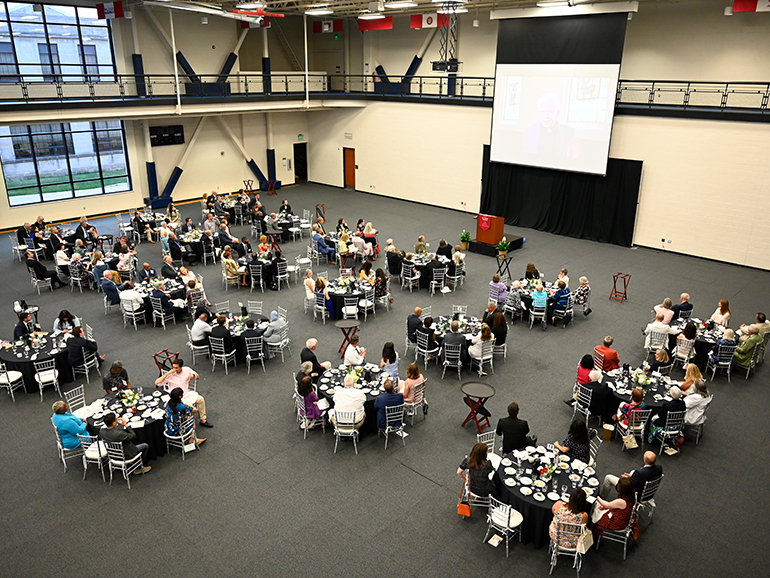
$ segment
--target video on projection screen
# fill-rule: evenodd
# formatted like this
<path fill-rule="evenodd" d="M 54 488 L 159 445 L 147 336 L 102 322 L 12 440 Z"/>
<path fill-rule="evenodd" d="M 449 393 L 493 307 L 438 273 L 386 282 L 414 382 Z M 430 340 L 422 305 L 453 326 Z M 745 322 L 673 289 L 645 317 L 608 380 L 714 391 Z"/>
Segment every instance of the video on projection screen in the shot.
<path fill-rule="evenodd" d="M 619 65 L 566 65 L 498 64 L 496 69 L 490 157 L 492 161 L 604 175 L 606 171 L 619 70 Z"/>

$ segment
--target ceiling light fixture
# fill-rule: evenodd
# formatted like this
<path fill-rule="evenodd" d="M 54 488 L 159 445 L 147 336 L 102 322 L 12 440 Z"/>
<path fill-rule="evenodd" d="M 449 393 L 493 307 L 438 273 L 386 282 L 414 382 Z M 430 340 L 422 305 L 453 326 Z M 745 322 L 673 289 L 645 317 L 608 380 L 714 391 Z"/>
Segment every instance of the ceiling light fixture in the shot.
<path fill-rule="evenodd" d="M 306 15 L 315 16 L 320 16 L 333 14 L 333 10 L 325 8 L 323 9 L 315 9 L 307 10 L 303 13 Z"/>
<path fill-rule="evenodd" d="M 438 12 L 436 13 L 443 14 L 449 14 L 454 13 L 456 14 L 467 13 L 468 11 L 469 10 L 463 7 L 456 7 L 458 8 L 453 8 L 449 10 L 440 9 L 436 11 Z"/>
<path fill-rule="evenodd" d="M 366 20 L 385 19 L 384 15 L 377 13 L 366 13 L 361 15 L 359 15 L 357 19 Z"/>
<path fill-rule="evenodd" d="M 398 0 L 391 2 L 384 4 L 384 8 L 389 9 L 400 9 L 411 8 L 419 5 L 415 2 L 406 0 L 404 1 L 399 1 Z"/>
<path fill-rule="evenodd" d="M 553 2 L 537 2 L 537 7 L 545 8 L 556 7 L 566 7 L 570 6 L 570 1 L 555 1 Z"/>
<path fill-rule="evenodd" d="M 242 3 L 237 5 L 236 8 L 244 10 L 263 9 L 265 8 L 266 4 L 259 2 L 250 2 L 248 3 Z"/>

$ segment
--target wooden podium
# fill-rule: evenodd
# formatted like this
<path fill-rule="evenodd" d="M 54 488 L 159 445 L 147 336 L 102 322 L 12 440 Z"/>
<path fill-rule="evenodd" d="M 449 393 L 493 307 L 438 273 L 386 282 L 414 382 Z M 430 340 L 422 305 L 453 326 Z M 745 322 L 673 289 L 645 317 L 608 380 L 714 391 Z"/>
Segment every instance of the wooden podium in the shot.
<path fill-rule="evenodd" d="M 476 242 L 495 245 L 504 237 L 504 226 L 505 222 L 503 217 L 478 214 L 477 221 Z"/>

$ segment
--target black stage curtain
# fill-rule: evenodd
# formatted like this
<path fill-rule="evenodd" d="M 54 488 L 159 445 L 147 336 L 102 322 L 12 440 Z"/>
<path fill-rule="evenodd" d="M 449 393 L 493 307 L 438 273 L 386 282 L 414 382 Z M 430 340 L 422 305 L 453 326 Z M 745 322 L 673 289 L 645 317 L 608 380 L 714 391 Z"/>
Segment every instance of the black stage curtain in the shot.
<path fill-rule="evenodd" d="M 616 159 L 609 158 L 606 177 L 517 165 L 491 162 L 483 186 L 481 202 L 481 213 L 504 217 L 506 224 L 539 230 L 561 235 L 630 247 L 632 243 L 643 161 Z M 489 146 L 484 146 L 485 165 L 489 162 Z"/>

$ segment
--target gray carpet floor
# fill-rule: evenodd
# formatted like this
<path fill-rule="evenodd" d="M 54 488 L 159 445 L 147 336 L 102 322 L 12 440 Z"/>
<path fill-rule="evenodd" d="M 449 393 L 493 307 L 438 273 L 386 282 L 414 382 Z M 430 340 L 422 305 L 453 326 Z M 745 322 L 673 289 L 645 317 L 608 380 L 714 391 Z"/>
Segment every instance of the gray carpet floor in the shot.
<path fill-rule="evenodd" d="M 3 515 L 0 519 L 0 557 L 4 576 L 189 575 L 231 576 L 242 573 L 260 576 L 488 576 L 545 575 L 548 571 L 548 550 L 515 543 L 507 560 L 503 548 L 482 543 L 487 524 L 478 509 L 470 520 L 456 516 L 456 503 L 461 483 L 454 470 L 476 441 L 473 427 L 459 427 L 467 412 L 456 375 L 441 380 L 441 370 L 432 364 L 427 371 L 430 414 L 409 427 L 406 445 L 363 436 L 356 456 L 351 443 L 343 443 L 335 456 L 332 432 L 311 431 L 305 441 L 295 422 L 291 393 L 300 351 L 307 337 L 319 338 L 319 358 L 337 361 L 340 331 L 302 312 L 303 288 L 296 286 L 263 295 L 221 288 L 219 265 L 198 266 L 211 301 L 261 299 L 267 312 L 280 305 L 288 309 L 293 355 L 284 363 L 269 359 L 266 373 L 239 366 L 228 375 L 200 360 L 197 366 L 213 429 L 199 432 L 210 440 L 184 462 L 176 452 L 153 461 L 149 475 L 133 477 L 130 492 L 122 480 L 104 485 L 95 469 L 84 482 L 79 463 L 62 473 L 49 420 L 55 395 L 49 389 L 42 404 L 38 395 L 19 393 L 15 404 L 2 395 Z M 593 315 L 545 332 L 517 322 L 509 332 L 507 362 L 496 361 L 494 374 L 483 378 L 498 391 L 488 404 L 494 424 L 513 400 L 542 443 L 564 439 L 572 412 L 562 402 L 570 393 L 577 361 L 607 334 L 613 335 L 622 361 L 637 365 L 644 355 L 640 328 L 648 322 L 650 307 L 685 290 L 691 293 L 696 316 L 708 317 L 722 297 L 730 300 L 734 326 L 753 320 L 756 311 L 766 311 L 770 273 L 648 249 L 627 249 L 506 226 L 506 232 L 526 236 L 525 247 L 513 253 L 512 271 L 519 277 L 530 260 L 551 279 L 566 266 L 575 287 L 579 276 L 587 275 L 593 288 Z M 762 366 L 748 381 L 735 374 L 730 385 L 722 375 L 709 384 L 715 396 L 700 445 L 687 441 L 679 455 L 660 457 L 666 478 L 658 494 L 656 515 L 624 562 L 620 546 L 608 543 L 584 556 L 583 576 L 648 576 L 652 570 L 663 576 L 766 575 L 758 555 L 765 529 L 756 505 L 768 502 L 767 431 L 768 369 Z M 40 321 L 49 331 L 59 310 L 65 307 L 91 325 L 107 361 L 122 360 L 134 385 L 151 385 L 158 373 L 150 355 L 165 347 L 186 355 L 184 327 L 123 329 L 119 314 L 104 315 L 101 293 L 61 290 L 33 297 L 24 265 L 12 260 L 7 241 L 2 251 L 0 287 L 6 305 L 0 312 L 3 337 L 10 337 L 15 320 L 11 304 L 20 297 L 41 307 Z M 286 197 L 295 210 L 325 203 L 329 230 L 341 215 L 351 224 L 363 216 L 401 248 L 410 249 L 422 233 L 434 249 L 442 237 L 454 245 L 461 230 L 475 230 L 475 220 L 461 213 L 308 183 L 263 199 L 269 209 Z M 415 306 L 432 305 L 434 314 L 451 310 L 452 303 L 469 305 L 469 314 L 481 315 L 486 303 L 487 283 L 496 269 L 495 259 L 469 253 L 465 287 L 445 296 L 394 290 L 395 305 L 362 323 L 360 334 L 371 360 L 378 360 L 383 343 L 392 339 L 403 357 L 404 321 Z M 598 474 L 626 472 L 641 465 L 641 450 L 622 452 L 618 441 L 603 444 L 598 459 Z M 607 300 L 616 271 L 632 274 L 628 302 Z M 139 260 L 161 266 L 160 245 L 143 243 L 139 248 Z M 93 220 L 101 233 L 116 233 L 114 217 Z M 304 251 L 308 240 L 284 244 L 289 259 Z M 98 378 L 86 386 L 87 403 L 100 396 Z M 570 576 L 574 572 L 568 560 L 561 560 L 553 575 Z M 199 220 L 198 202 L 181 206 L 183 215 Z M 476 379 L 465 370 L 462 381 Z"/>

